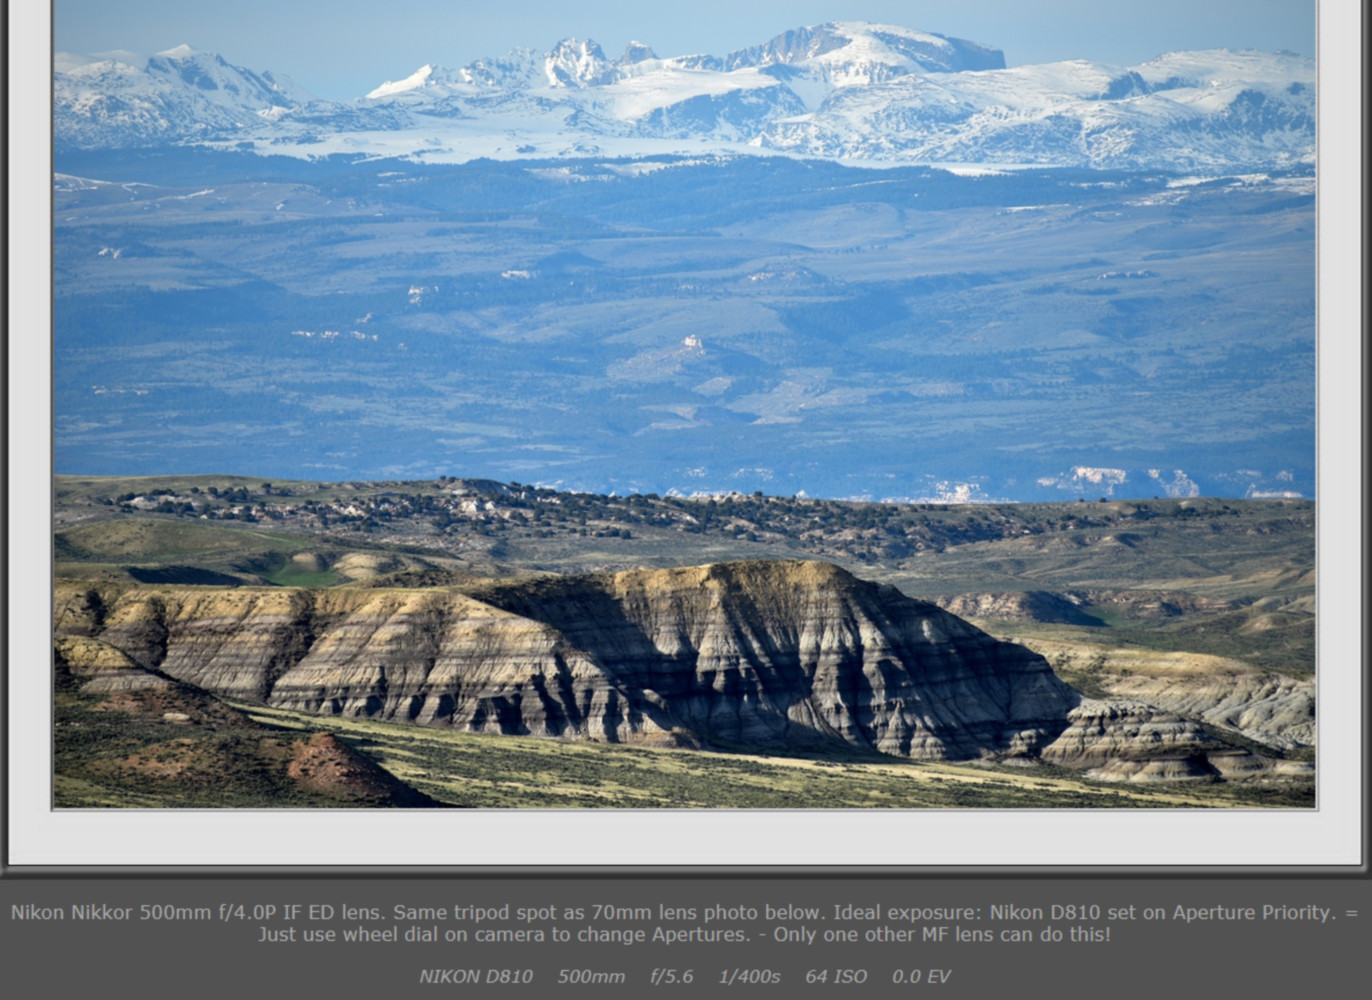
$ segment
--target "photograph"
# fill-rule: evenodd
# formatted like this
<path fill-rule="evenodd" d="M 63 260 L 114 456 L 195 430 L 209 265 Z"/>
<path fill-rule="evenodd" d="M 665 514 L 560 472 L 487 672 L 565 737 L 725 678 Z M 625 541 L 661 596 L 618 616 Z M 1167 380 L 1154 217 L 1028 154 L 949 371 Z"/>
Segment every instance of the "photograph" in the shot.
<path fill-rule="evenodd" d="M 1327 558 L 1329 502 L 1357 506 L 1324 435 L 1357 415 L 1358 297 L 1334 283 L 1314 0 L 1189 4 L 791 2 L 660 11 L 625 3 L 528 3 L 507 10 L 422 0 L 398 16 L 361 3 L 105 4 L 60 0 L 52 5 L 49 321 L 50 417 L 37 478 L 10 478 L 10 508 L 40 506 L 50 478 L 51 535 L 33 541 L 48 609 L 46 703 L 22 724 L 42 747 L 28 800 L 48 799 L 24 843 L 128 863 L 301 862 L 305 834 L 329 828 L 433 834 L 415 856 L 432 862 L 521 864 L 553 823 L 568 835 L 549 857 L 607 863 L 1257 863 L 1342 858 L 1361 774 L 1357 620 L 1329 618 L 1328 583 L 1361 571 Z M 879 842 L 860 858 L 826 838 L 857 823 Z M 356 864 L 360 847 L 343 839 L 324 860 Z M 1278 833 L 1240 845 L 1231 833 L 1267 823 Z M 146 828 L 209 836 L 152 844 Z M 1354 392 L 1327 375 L 1351 358 Z M 781 848 L 775 835 L 801 828 L 810 839 Z"/>

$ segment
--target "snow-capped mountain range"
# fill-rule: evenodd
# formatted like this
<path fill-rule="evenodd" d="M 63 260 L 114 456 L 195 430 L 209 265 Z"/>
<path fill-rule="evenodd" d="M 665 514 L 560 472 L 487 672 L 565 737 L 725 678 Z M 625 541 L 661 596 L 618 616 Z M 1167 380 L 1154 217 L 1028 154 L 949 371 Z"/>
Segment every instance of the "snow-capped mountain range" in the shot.
<path fill-rule="evenodd" d="M 1083 60 L 1008 68 L 999 49 L 900 27 L 862 22 L 832 22 L 793 30 L 723 57 L 692 55 L 661 58 L 646 44 L 633 42 L 615 59 L 590 40 L 565 39 L 545 53 L 523 48 L 453 70 L 433 63 L 347 102 L 319 101 L 281 75 L 242 69 L 213 54 L 180 47 L 146 59 L 57 56 L 54 84 L 55 137 L 59 149 L 121 148 L 175 144 L 210 144 L 311 156 L 342 152 L 460 161 L 483 157 L 636 156 L 673 153 L 763 153 L 885 164 L 911 163 L 1067 166 L 1219 172 L 1313 163 L 1315 146 L 1315 62 L 1293 54 L 1219 50 L 1170 53 L 1135 67 L 1115 67 Z"/>

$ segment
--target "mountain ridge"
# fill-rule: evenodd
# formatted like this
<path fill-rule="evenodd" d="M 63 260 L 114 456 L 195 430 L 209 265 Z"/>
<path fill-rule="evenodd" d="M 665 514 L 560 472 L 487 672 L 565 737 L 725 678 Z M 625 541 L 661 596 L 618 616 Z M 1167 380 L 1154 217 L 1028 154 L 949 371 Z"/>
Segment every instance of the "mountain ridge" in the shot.
<path fill-rule="evenodd" d="M 1297 56 L 1221 50 L 1168 54 L 1135 67 L 1113 67 L 1084 60 L 1007 68 L 1002 51 L 981 43 L 879 23 L 836 21 L 784 31 L 766 42 L 726 54 L 659 57 L 646 43 L 631 42 L 622 58 L 611 58 L 591 39 L 565 38 L 543 53 L 527 47 L 450 70 L 433 61 L 352 101 L 320 101 L 283 77 L 234 67 L 220 56 L 181 47 L 154 56 L 142 67 L 111 60 L 77 67 L 64 55 L 55 76 L 55 123 L 58 148 L 84 149 L 199 143 L 309 156 L 342 150 L 450 162 L 482 157 L 758 153 L 870 163 L 979 163 L 1107 168 L 1231 170 L 1314 162 L 1314 62 Z"/>

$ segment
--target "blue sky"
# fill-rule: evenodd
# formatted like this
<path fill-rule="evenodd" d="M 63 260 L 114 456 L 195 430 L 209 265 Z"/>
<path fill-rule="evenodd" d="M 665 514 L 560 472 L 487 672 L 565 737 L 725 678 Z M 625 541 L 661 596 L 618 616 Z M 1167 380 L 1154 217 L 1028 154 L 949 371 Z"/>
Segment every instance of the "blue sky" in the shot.
<path fill-rule="evenodd" d="M 663 56 L 697 52 L 718 54 L 761 42 L 791 27 L 838 19 L 880 21 L 974 40 L 1002 48 L 1010 65 L 1082 58 L 1123 65 L 1138 63 L 1170 50 L 1221 47 L 1289 50 L 1314 56 L 1315 0 L 958 0 L 751 0 L 747 3 L 709 0 L 661 6 L 636 0 L 516 0 L 502 4 L 464 0 L 413 0 L 393 5 L 377 0 L 235 0 L 231 3 L 196 0 L 55 0 L 54 9 L 55 49 L 86 54 L 119 49 L 149 54 L 182 44 L 217 52 L 233 64 L 284 73 L 318 96 L 337 99 L 357 97 L 387 79 L 400 79 L 427 62 L 456 66 L 523 45 L 546 50 L 563 37 L 593 38 L 611 55 L 618 55 L 629 40 L 645 41 Z"/>

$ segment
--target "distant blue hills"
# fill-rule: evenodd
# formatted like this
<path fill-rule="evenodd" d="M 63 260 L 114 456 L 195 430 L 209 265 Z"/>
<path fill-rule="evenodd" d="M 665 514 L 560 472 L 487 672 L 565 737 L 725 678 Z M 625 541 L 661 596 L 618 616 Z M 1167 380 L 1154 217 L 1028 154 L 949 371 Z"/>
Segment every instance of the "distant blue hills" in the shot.
<path fill-rule="evenodd" d="M 553 160 L 448 164 L 332 157 L 316 160 L 167 148 L 60 154 L 55 194 L 55 455 L 57 472 L 99 474 L 235 471 L 275 478 L 355 479 L 478 476 L 605 492 L 754 492 L 882 499 L 1021 500 L 1153 495 L 1314 495 L 1314 178 L 1309 168 L 1200 180 L 1154 171 L 1031 170 L 969 177 L 922 166 L 869 171 L 816 161 L 754 157 Z"/>

